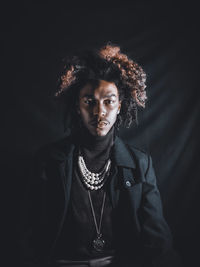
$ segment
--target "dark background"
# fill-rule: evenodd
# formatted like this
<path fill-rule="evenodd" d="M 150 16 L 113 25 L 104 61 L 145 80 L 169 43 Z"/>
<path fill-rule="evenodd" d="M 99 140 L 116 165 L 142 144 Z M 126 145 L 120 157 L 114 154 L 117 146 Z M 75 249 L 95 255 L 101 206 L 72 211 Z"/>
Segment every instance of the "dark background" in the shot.
<path fill-rule="evenodd" d="M 108 41 L 121 45 L 121 50 L 126 53 L 143 67 L 147 74 L 147 89 L 148 101 L 145 109 L 139 111 L 139 125 L 126 129 L 122 129 L 119 134 L 126 141 L 149 152 L 152 156 L 163 203 L 164 213 L 173 233 L 175 247 L 183 259 L 184 266 L 200 266 L 199 254 L 200 220 L 199 212 L 200 194 L 199 188 L 200 184 L 199 177 L 200 168 L 199 153 L 199 116 L 200 112 L 199 75 L 199 14 L 197 5 L 190 1 L 186 3 L 165 1 L 158 2 L 152 1 L 124 1 L 120 3 L 100 2 L 94 2 L 90 4 L 64 1 L 46 2 L 41 3 L 29 0 L 21 4 L 8 2 L 6 6 L 3 22 L 6 26 L 4 39 L 6 43 L 5 62 L 4 67 L 7 71 L 6 86 L 2 88 L 2 103 L 4 119 L 2 123 L 1 153 L 6 176 L 9 192 L 6 196 L 7 224 L 8 228 L 6 235 L 8 248 L 14 248 L 15 256 L 19 255 L 12 239 L 15 232 L 19 238 L 18 218 L 20 202 L 23 202 L 23 193 L 26 187 L 28 172 L 35 151 L 44 144 L 57 140 L 63 136 L 63 108 L 57 105 L 52 97 L 55 88 L 63 57 L 80 49 L 98 46 Z"/>

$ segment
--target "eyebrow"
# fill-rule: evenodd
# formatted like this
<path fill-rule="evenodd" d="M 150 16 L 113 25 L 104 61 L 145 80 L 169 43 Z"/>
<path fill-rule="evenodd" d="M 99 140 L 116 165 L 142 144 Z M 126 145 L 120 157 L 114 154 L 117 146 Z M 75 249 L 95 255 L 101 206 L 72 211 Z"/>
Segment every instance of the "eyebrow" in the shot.
<path fill-rule="evenodd" d="M 86 94 L 81 97 L 84 98 L 84 97 L 87 98 L 94 98 L 94 95 L 92 94 Z M 103 97 L 104 98 L 118 97 L 114 94 L 108 94 Z"/>

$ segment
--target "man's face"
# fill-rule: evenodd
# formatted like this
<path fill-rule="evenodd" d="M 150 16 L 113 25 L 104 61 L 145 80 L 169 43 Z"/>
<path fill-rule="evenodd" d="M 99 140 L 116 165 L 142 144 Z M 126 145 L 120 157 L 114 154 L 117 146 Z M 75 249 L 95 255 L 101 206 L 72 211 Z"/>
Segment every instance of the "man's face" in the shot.
<path fill-rule="evenodd" d="M 80 90 L 78 106 L 78 112 L 81 118 L 84 125 L 89 131 L 92 135 L 97 136 L 105 136 L 110 130 L 114 124 L 117 118 L 121 105 L 119 98 L 118 90 L 116 86 L 113 82 L 108 82 L 104 80 L 99 80 L 98 85 L 94 87 L 92 84 L 88 83 Z"/>

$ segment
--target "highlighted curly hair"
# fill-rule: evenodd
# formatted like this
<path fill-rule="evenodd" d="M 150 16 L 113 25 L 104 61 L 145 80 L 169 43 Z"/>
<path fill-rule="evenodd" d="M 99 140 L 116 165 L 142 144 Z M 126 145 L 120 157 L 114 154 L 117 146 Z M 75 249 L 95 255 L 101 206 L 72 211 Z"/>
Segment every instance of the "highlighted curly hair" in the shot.
<path fill-rule="evenodd" d="M 137 111 L 138 107 L 145 107 L 145 103 L 147 98 L 145 89 L 146 75 L 142 67 L 128 57 L 128 56 L 121 52 L 119 46 L 108 43 L 104 46 L 98 49 L 86 51 L 78 55 L 66 58 L 64 69 L 59 79 L 59 86 L 57 91 L 54 95 L 58 98 L 65 96 L 65 101 L 67 101 L 68 105 L 72 107 L 71 111 L 73 111 L 81 88 L 83 88 L 86 83 L 91 82 L 91 83 L 100 80 L 105 80 L 109 82 L 114 82 L 118 89 L 121 102 L 121 111 L 117 118 L 115 125 L 118 129 L 121 124 L 128 128 L 132 123 L 137 122 Z M 74 112 L 73 116 L 76 116 Z"/>

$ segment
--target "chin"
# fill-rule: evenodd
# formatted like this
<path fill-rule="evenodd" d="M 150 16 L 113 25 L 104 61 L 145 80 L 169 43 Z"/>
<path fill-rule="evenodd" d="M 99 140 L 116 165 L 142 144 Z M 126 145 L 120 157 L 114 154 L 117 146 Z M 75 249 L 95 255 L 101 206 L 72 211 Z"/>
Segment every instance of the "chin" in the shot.
<path fill-rule="evenodd" d="M 97 131 L 96 136 L 104 136 L 108 133 L 106 132 L 107 133 L 102 132 L 98 132 Z"/>
<path fill-rule="evenodd" d="M 110 131 L 105 130 L 107 131 L 103 130 L 95 129 L 97 130 L 90 131 L 90 133 L 94 136 L 103 136 L 108 135 L 106 134 Z"/>
<path fill-rule="evenodd" d="M 106 136 L 108 134 L 109 130 L 98 130 L 97 128 L 96 135 L 99 136 Z"/>

